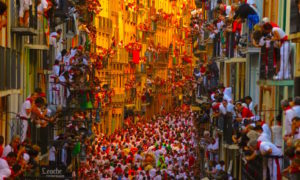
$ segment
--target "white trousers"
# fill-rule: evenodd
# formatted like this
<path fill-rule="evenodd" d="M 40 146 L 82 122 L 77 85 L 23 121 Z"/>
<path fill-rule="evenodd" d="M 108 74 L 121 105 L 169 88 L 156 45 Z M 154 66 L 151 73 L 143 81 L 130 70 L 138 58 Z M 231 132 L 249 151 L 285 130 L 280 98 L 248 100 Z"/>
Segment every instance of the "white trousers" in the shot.
<path fill-rule="evenodd" d="M 268 166 L 270 173 L 270 179 L 273 180 L 277 180 L 277 167 L 278 169 L 277 165 L 276 160 L 275 158 L 269 158 L 268 161 Z M 279 168 L 281 171 L 281 163 L 280 159 L 278 159 L 279 164 Z"/>
<path fill-rule="evenodd" d="M 26 139 L 27 135 L 28 125 L 28 121 L 26 120 L 21 120 L 22 126 L 21 138 L 21 142 L 22 142 Z"/>
<path fill-rule="evenodd" d="M 291 65 L 289 61 L 290 53 L 290 45 L 288 41 L 286 41 L 281 45 L 280 50 L 280 69 L 278 73 L 278 79 L 290 79 L 291 77 Z"/>

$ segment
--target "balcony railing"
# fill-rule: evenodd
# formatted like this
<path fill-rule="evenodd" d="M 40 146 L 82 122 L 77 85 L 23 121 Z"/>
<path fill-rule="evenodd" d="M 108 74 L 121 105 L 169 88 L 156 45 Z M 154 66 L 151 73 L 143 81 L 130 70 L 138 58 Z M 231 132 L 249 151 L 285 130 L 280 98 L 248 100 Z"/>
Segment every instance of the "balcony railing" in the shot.
<path fill-rule="evenodd" d="M 292 58 L 293 52 L 292 48 L 290 41 L 288 47 L 288 48 L 290 52 L 287 64 L 288 64 L 287 67 L 281 66 L 280 64 L 281 60 L 280 59 L 281 57 L 279 48 L 275 48 L 273 42 L 271 42 L 269 47 L 264 46 L 261 48 L 260 73 L 260 79 L 263 80 L 279 80 L 275 78 L 278 70 L 279 72 L 282 67 L 282 71 L 283 75 L 287 73 L 289 74 L 289 78 L 282 78 L 285 79 L 292 79 L 293 77 L 293 56 Z M 285 52 L 283 53 L 287 53 L 289 52 Z M 281 80 L 283 80 L 282 79 L 278 79 Z"/>
<path fill-rule="evenodd" d="M 26 11 L 26 10 L 21 11 L 20 8 L 20 1 L 14 0 L 12 4 L 12 12 L 11 10 L 12 16 L 12 32 L 22 35 L 37 35 L 38 23 L 38 17 L 37 4 L 38 0 L 34 0 L 32 1 L 32 5 L 29 6 L 29 10 Z M 21 17 L 20 15 L 22 15 L 22 19 Z"/>

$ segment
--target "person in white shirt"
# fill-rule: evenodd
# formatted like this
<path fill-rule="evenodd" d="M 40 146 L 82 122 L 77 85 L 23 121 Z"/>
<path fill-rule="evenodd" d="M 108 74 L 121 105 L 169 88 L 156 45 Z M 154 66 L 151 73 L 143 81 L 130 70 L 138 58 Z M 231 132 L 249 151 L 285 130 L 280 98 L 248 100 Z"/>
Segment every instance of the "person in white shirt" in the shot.
<path fill-rule="evenodd" d="M 59 102 L 59 85 L 57 83 L 58 78 L 60 74 L 60 67 L 58 59 L 57 61 L 56 59 L 52 68 L 52 73 L 49 80 L 50 85 L 49 86 L 50 91 L 49 102 L 52 104 L 57 104 L 58 106 Z"/>
<path fill-rule="evenodd" d="M 11 173 L 11 170 L 6 160 L 2 158 L 0 158 L 0 179 L 2 179 L 10 177 Z"/>
<path fill-rule="evenodd" d="M 296 117 L 300 117 L 300 97 L 298 96 L 294 98 L 292 110 L 293 110 L 293 117 L 291 118 Z"/>
<path fill-rule="evenodd" d="M 261 155 L 266 156 L 273 156 L 269 158 L 268 159 L 268 167 L 270 171 L 270 176 L 272 180 L 277 180 L 278 178 L 276 177 L 281 176 L 280 172 L 281 172 L 280 166 L 281 168 L 280 156 L 281 158 L 283 154 L 281 150 L 272 143 L 270 142 L 263 142 L 254 140 L 250 142 L 249 141 L 249 145 L 250 149 L 259 151 Z M 253 158 L 255 158 L 256 154 L 255 152 Z"/>
<path fill-rule="evenodd" d="M 224 115 L 228 114 L 226 113 L 230 113 L 233 115 L 231 116 L 236 116 L 235 109 L 234 111 L 234 106 L 233 104 L 228 102 L 227 100 L 223 99 L 223 100 L 220 106 L 219 105 L 220 112 Z"/>
<path fill-rule="evenodd" d="M 0 158 L 0 179 L 9 178 L 11 176 L 12 172 L 11 168 L 10 168 L 16 161 L 17 155 L 15 153 L 11 152 L 11 154 L 10 152 L 4 160 L 4 158 Z"/>
<path fill-rule="evenodd" d="M 292 120 L 293 114 L 293 110 L 290 108 L 288 100 L 282 100 L 281 102 L 281 106 L 284 112 L 284 119 L 285 117 L 284 122 L 285 123 L 284 132 L 285 136 L 287 137 L 291 135 Z"/>
<path fill-rule="evenodd" d="M 56 48 L 58 47 L 57 44 L 57 43 L 62 42 L 62 36 L 61 38 L 62 30 L 63 29 L 60 29 L 56 30 L 57 31 L 51 33 L 50 36 L 50 45 L 52 45 Z M 57 52 L 56 56 L 58 54 Z"/>
<path fill-rule="evenodd" d="M 39 97 L 38 93 L 33 93 L 30 97 L 26 99 L 21 108 L 21 110 L 19 114 L 22 121 L 22 127 L 21 142 L 23 142 L 26 138 L 28 127 L 28 121 L 29 121 L 31 117 L 31 113 L 32 105 L 37 98 Z"/>
<path fill-rule="evenodd" d="M 51 146 L 49 150 L 49 165 L 55 165 L 56 157 L 56 150 L 54 146 Z"/>
<path fill-rule="evenodd" d="M 293 118 L 292 121 L 292 131 L 293 139 L 295 140 L 299 140 L 300 138 L 300 117 L 297 116 Z"/>
<path fill-rule="evenodd" d="M 14 152 L 14 149 L 17 149 L 18 145 L 19 147 L 20 141 L 20 136 L 16 135 L 12 138 L 12 139 L 10 144 L 6 145 L 4 149 L 3 150 L 2 157 L 6 157 L 9 153 Z"/>
<path fill-rule="evenodd" d="M 272 40 L 277 42 L 277 46 L 281 47 L 280 48 L 280 69 L 278 73 L 274 78 L 276 80 L 286 79 L 290 79 L 291 77 L 291 65 L 289 60 L 291 51 L 290 43 L 289 43 L 287 34 L 280 28 L 278 27 L 274 27 L 269 23 L 267 23 L 263 25 L 263 29 L 264 33 L 269 34 L 271 33 L 273 35 Z"/>
<path fill-rule="evenodd" d="M 253 128 L 255 129 L 254 130 L 260 134 L 257 140 L 258 141 L 262 141 L 271 142 L 271 136 L 270 136 L 265 132 L 263 130 L 261 126 L 257 126 Z"/>
<path fill-rule="evenodd" d="M 261 154 L 265 156 L 275 156 L 272 158 L 268 158 L 268 165 L 270 172 L 270 176 L 272 180 L 277 180 L 277 177 L 280 176 L 280 171 L 281 173 L 280 166 L 281 168 L 281 163 L 279 159 L 279 157 L 281 157 L 283 155 L 281 149 L 277 148 L 273 143 L 269 142 L 258 142 L 258 148 Z"/>
<path fill-rule="evenodd" d="M 151 179 L 155 177 L 156 175 L 156 170 L 157 169 L 153 168 L 149 171 L 149 174 Z"/>
<path fill-rule="evenodd" d="M 255 116 L 256 113 L 254 108 L 254 104 L 251 97 L 250 96 L 246 96 L 245 98 L 245 102 L 247 106 L 247 107 Z"/>
<path fill-rule="evenodd" d="M 281 149 L 283 141 L 282 134 L 281 118 L 282 117 L 278 117 L 278 119 L 275 119 L 277 120 L 273 122 L 273 126 L 271 127 L 272 135 L 273 142 L 277 147 Z"/>
<path fill-rule="evenodd" d="M 19 25 L 22 26 L 28 27 L 29 25 L 29 14 L 30 6 L 32 6 L 32 0 L 20 0 L 19 16 Z"/>

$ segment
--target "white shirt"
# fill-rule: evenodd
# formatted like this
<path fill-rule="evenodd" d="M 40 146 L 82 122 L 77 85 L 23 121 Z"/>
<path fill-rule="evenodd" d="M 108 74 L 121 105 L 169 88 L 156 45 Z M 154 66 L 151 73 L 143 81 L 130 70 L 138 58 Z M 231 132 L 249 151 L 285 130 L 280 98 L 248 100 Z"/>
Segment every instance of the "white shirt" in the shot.
<path fill-rule="evenodd" d="M 263 132 L 267 134 L 271 141 L 272 134 L 270 129 L 268 125 L 269 124 L 264 123 L 262 126 Z"/>
<path fill-rule="evenodd" d="M 49 44 L 52 45 L 56 48 L 57 46 L 56 42 L 57 43 L 58 42 L 62 42 L 62 38 L 61 35 L 59 41 L 57 41 L 57 37 L 60 35 L 56 32 L 52 32 L 50 35 L 50 39 Z"/>
<path fill-rule="evenodd" d="M 255 114 L 254 106 L 254 102 L 253 104 L 252 100 L 248 107 L 250 111 L 254 114 Z"/>
<path fill-rule="evenodd" d="M 26 111 L 26 110 L 31 109 L 31 102 L 28 100 L 26 100 L 22 105 L 20 113 L 20 116 L 28 119 L 31 117 L 31 111 L 28 115 Z"/>
<path fill-rule="evenodd" d="M 272 153 L 269 155 L 276 156 L 282 156 L 282 151 L 273 144 L 274 143 L 268 142 L 261 142 L 260 147 L 259 149 L 262 154 L 266 152 L 270 149 L 272 149 Z"/>
<path fill-rule="evenodd" d="M 257 141 L 267 142 L 271 142 L 271 137 L 269 137 L 266 133 L 262 132 L 258 138 Z"/>
<path fill-rule="evenodd" d="M 55 161 L 55 148 L 56 147 L 52 146 L 49 151 L 49 161 Z"/>
<path fill-rule="evenodd" d="M 221 113 L 225 115 L 227 112 L 232 113 L 233 116 L 235 116 L 234 105 L 230 103 L 227 103 L 227 105 L 225 108 L 222 102 L 219 107 L 219 108 L 221 112 Z"/>
<path fill-rule="evenodd" d="M 291 109 L 289 109 L 285 111 L 285 135 L 287 135 L 291 134 L 292 119 L 294 114 L 293 110 Z"/>
<path fill-rule="evenodd" d="M 292 118 L 296 117 L 300 117 L 300 105 L 297 105 L 292 108 L 293 112 L 293 117 Z"/>
<path fill-rule="evenodd" d="M 226 11 L 225 9 L 226 15 L 226 17 L 228 17 L 231 11 L 231 6 L 226 6 Z"/>
<path fill-rule="evenodd" d="M 273 34 L 276 30 L 277 31 L 280 37 L 280 39 L 283 39 L 286 35 L 286 34 L 281 28 L 277 27 L 273 27 L 272 32 Z"/>
<path fill-rule="evenodd" d="M 158 176 L 155 176 L 153 180 L 161 180 L 162 179 L 161 175 L 156 175 Z"/>
<path fill-rule="evenodd" d="M 271 127 L 272 133 L 273 142 L 277 147 L 281 147 L 283 142 L 282 133 L 282 127 L 278 125 L 275 125 Z"/>
<path fill-rule="evenodd" d="M 31 5 L 32 5 L 32 0 L 20 0 L 20 11 L 23 10 L 24 11 L 28 11 L 29 10 Z"/>
<path fill-rule="evenodd" d="M 3 178 L 1 179 L 9 177 L 11 175 L 11 171 L 9 166 L 6 160 L 1 158 L 0 159 L 0 179 Z"/>
<path fill-rule="evenodd" d="M 60 66 L 58 65 L 53 65 L 53 67 L 52 72 L 54 76 L 58 77 L 59 76 Z"/>
<path fill-rule="evenodd" d="M 48 8 L 48 4 L 46 0 L 41 0 L 41 2 L 37 7 L 37 9 L 39 13 L 43 13 L 45 11 L 43 10 Z"/>
<path fill-rule="evenodd" d="M 9 145 L 6 145 L 3 151 L 2 157 L 6 157 L 9 153 L 14 151 L 12 147 L 8 144 Z"/>
<path fill-rule="evenodd" d="M 153 178 L 156 174 L 156 169 L 154 168 L 152 168 L 149 172 L 150 177 Z"/>

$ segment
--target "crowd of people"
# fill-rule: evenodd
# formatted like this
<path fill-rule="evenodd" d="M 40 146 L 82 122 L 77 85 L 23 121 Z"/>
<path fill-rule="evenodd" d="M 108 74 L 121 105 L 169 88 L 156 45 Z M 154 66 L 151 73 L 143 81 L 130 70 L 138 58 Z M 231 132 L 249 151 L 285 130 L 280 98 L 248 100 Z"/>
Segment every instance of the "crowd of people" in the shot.
<path fill-rule="evenodd" d="M 270 22 L 269 18 L 266 17 L 261 19 L 255 3 L 255 1 L 247 1 L 247 3 L 234 3 L 230 5 L 226 5 L 222 0 L 212 1 L 210 5 L 212 14 L 209 18 L 209 21 L 204 21 L 201 10 L 199 13 L 194 13 L 191 20 L 191 35 L 196 38 L 196 42 L 194 44 L 194 53 L 197 54 L 198 50 L 202 50 L 205 45 L 209 40 L 213 40 L 214 48 L 213 57 L 225 57 L 229 58 L 238 57 L 245 57 L 245 50 L 247 46 L 251 46 L 263 48 L 262 60 L 263 60 L 266 71 L 266 77 L 276 80 L 289 79 L 292 77 L 292 70 L 290 61 L 292 48 L 287 35 L 282 28 L 279 27 L 276 23 Z M 247 28 L 242 28 L 244 22 L 247 22 Z M 267 55 L 269 51 L 273 50 L 272 56 Z M 272 58 L 272 63 L 267 62 Z"/>
<path fill-rule="evenodd" d="M 37 174 L 39 173 L 39 160 L 40 148 L 39 146 L 32 143 L 31 143 L 30 139 L 27 139 L 21 143 L 21 139 L 19 135 L 15 135 L 12 139 L 10 143 L 3 147 L 4 140 L 3 136 L 0 136 L 0 157 L 1 155 L 0 162 L 0 179 L 22 179 L 25 177 L 23 176 L 33 177 Z"/>
<path fill-rule="evenodd" d="M 278 115 L 273 119 L 266 119 L 258 109 L 256 104 L 253 102 L 251 97 L 249 96 L 237 101 L 233 101 L 231 88 L 226 88 L 221 85 L 218 88 L 214 89 L 207 104 L 202 116 L 197 119 L 202 123 L 206 123 L 210 122 L 211 126 L 208 131 L 204 131 L 203 136 L 206 141 L 206 145 L 207 173 L 210 175 L 217 173 L 216 168 L 220 159 L 218 159 L 219 149 L 219 141 L 217 129 L 222 129 L 224 138 L 226 144 L 236 144 L 242 151 L 244 163 L 251 163 L 257 156 L 266 157 L 269 166 L 264 168 L 265 173 L 268 169 L 270 179 L 277 179 L 286 173 L 288 173 L 290 177 L 296 176 L 300 171 L 299 156 L 297 156 L 299 149 L 299 130 L 300 108 L 300 97 L 295 97 L 294 99 L 284 100 L 281 101 L 281 110 L 275 113 Z M 290 159 L 291 163 L 283 164 L 283 158 L 285 154 Z M 284 114 L 284 129 L 282 126 L 282 114 Z M 214 171 L 210 170 L 211 165 L 214 164 Z M 284 136 L 282 136 L 282 131 L 286 132 Z M 284 151 L 283 153 L 283 145 L 285 146 Z"/>
<path fill-rule="evenodd" d="M 195 173 L 195 163 L 197 156 L 196 149 L 197 145 L 195 128 L 193 124 L 194 116 L 190 111 L 178 109 L 172 113 L 153 118 L 151 122 L 139 122 L 125 129 L 117 131 L 110 136 L 102 135 L 96 136 L 95 140 L 88 147 L 86 153 L 86 161 L 81 161 L 80 177 L 98 178 L 105 179 L 153 179 L 157 180 L 162 179 L 194 179 L 197 177 Z"/>

